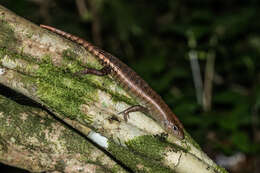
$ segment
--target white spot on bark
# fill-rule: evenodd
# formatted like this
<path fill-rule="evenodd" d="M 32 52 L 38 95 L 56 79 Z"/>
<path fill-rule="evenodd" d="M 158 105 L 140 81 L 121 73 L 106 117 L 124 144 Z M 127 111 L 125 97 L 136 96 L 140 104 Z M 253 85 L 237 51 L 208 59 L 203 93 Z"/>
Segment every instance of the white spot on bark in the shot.
<path fill-rule="evenodd" d="M 0 75 L 3 75 L 4 74 L 6 70 L 4 68 L 0 68 Z"/>
<path fill-rule="evenodd" d="M 100 134 L 93 131 L 91 131 L 88 136 L 89 140 L 90 139 L 96 143 L 100 146 L 104 148 L 108 148 L 108 141 L 107 143 L 108 139 L 105 137 L 100 135 Z"/>

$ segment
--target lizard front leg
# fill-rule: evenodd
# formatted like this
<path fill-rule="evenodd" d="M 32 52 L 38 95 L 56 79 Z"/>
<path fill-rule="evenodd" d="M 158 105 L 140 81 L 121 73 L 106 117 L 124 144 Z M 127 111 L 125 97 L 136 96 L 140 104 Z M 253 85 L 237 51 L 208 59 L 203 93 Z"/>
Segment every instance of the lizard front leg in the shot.
<path fill-rule="evenodd" d="M 91 74 L 99 76 L 103 76 L 107 75 L 111 73 L 111 68 L 107 66 L 104 66 L 102 69 L 98 70 L 99 69 L 90 68 L 86 68 L 82 71 L 76 73 L 76 75 Z"/>
<path fill-rule="evenodd" d="M 134 112 L 140 111 L 141 112 L 145 114 L 146 114 L 150 111 L 148 109 L 140 105 L 136 105 L 132 106 L 121 112 L 118 114 L 123 114 L 124 118 L 124 119 L 127 123 L 129 117 L 129 113 Z"/>

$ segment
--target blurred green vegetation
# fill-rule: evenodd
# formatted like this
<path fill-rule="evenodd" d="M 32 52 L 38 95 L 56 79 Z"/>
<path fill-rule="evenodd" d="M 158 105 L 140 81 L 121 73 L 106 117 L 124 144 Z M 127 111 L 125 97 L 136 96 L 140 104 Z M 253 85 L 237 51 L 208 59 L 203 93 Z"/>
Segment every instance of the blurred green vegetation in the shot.
<path fill-rule="evenodd" d="M 198 1 L 178 0 L 151 1 L 139 0 L 126 1 L 120 0 L 85 0 L 86 9 L 80 12 L 75 0 L 19 0 L 15 1 L 5 0 L 0 0 L 0 4 L 37 24 L 47 24 L 82 37 L 98 45 L 109 52 L 115 55 L 139 73 L 164 99 L 178 116 L 188 131 L 213 158 L 216 153 L 222 152 L 229 155 L 239 151 L 253 158 L 258 156 L 260 152 L 260 125 L 259 120 L 260 98 L 260 16 L 260 3 L 256 0 L 214 0 L 210 1 L 202 0 Z M 212 92 L 212 105 L 210 111 L 204 111 L 202 106 L 197 102 L 189 56 L 190 51 L 195 52 L 198 58 L 202 79 L 205 83 L 206 65 L 209 57 L 213 54 L 215 58 L 213 87 Z"/>

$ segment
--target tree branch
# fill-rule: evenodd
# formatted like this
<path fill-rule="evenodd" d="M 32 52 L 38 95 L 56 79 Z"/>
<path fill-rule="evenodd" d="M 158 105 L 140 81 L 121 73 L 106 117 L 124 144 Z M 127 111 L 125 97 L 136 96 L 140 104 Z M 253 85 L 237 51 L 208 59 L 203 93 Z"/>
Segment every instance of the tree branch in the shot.
<path fill-rule="evenodd" d="M 87 140 L 72 129 L 56 120 L 46 112 L 38 108 L 34 108 L 20 105 L 15 102 L 0 95 L 0 152 L 1 150 L 0 158 L 0 162 L 10 165 L 28 170 L 32 172 L 57 171 L 72 173 L 73 172 L 93 172 L 91 173 L 100 172 L 125 172 L 122 168 Z"/>

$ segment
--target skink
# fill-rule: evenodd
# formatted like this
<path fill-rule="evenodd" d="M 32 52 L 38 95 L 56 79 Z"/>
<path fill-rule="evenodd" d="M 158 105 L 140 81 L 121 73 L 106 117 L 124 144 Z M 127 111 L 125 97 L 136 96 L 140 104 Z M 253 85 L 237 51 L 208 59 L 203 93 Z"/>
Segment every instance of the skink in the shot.
<path fill-rule="evenodd" d="M 167 133 L 173 134 L 175 136 L 180 139 L 184 138 L 183 126 L 179 120 L 164 101 L 139 75 L 124 63 L 114 56 L 100 49 L 88 42 L 78 37 L 65 32 L 50 26 L 40 25 L 41 27 L 60 35 L 81 45 L 96 57 L 104 67 L 104 68 L 100 70 L 92 69 L 87 69 L 80 73 L 87 74 L 93 74 L 103 76 L 101 75 L 111 74 L 118 82 L 122 87 L 128 91 L 133 96 L 138 99 L 143 106 L 139 105 L 133 106 L 123 111 L 124 117 L 127 121 L 128 114 L 131 112 L 139 111 L 147 113 L 161 125 L 165 129 Z"/>

